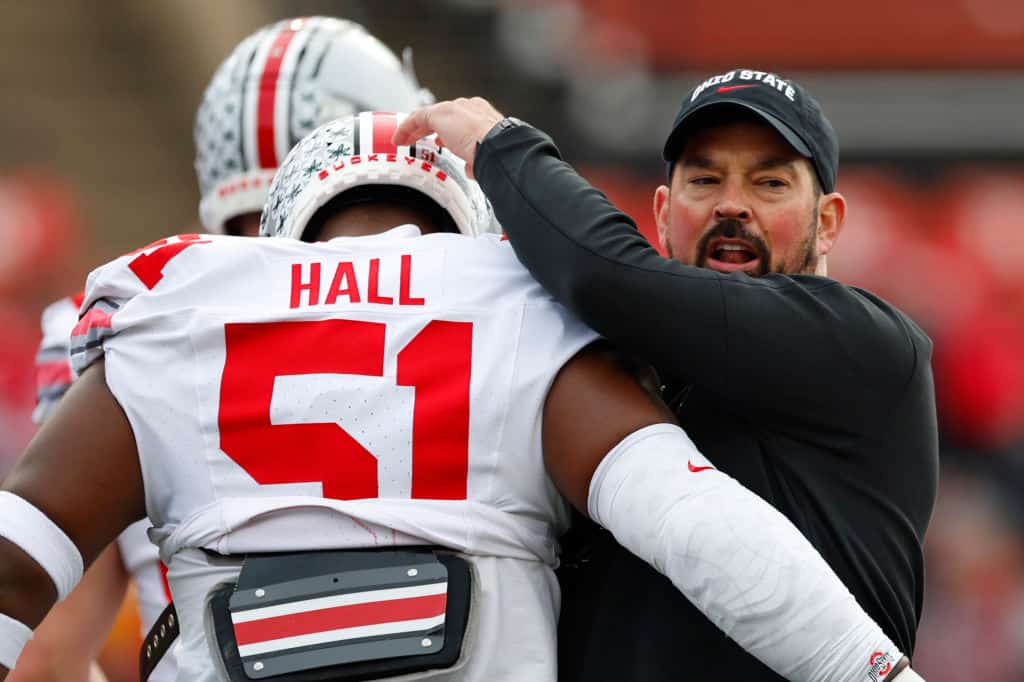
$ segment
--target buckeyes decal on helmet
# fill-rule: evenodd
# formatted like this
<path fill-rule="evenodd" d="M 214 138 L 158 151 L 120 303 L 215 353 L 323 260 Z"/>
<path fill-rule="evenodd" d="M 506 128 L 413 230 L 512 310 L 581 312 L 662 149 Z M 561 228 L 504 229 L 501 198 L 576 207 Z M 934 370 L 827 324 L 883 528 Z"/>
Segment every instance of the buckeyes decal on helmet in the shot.
<path fill-rule="evenodd" d="M 428 137 L 410 147 L 393 145 L 392 135 L 405 114 L 365 112 L 329 122 L 308 135 L 290 152 L 275 176 L 261 220 L 261 235 L 300 239 L 314 213 L 334 197 L 357 187 L 388 185 L 415 189 L 430 198 L 449 214 L 460 233 L 472 236 L 487 232 L 498 232 L 491 206 L 477 184 L 466 175 L 464 161 L 446 149 L 440 148 Z"/>

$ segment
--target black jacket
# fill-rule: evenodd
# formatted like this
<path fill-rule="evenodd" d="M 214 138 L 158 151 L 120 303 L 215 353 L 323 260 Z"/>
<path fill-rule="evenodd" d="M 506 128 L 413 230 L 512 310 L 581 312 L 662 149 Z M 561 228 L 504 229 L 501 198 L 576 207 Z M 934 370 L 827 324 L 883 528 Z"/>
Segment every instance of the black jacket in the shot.
<path fill-rule="evenodd" d="M 701 450 L 720 468 L 778 508 L 805 534 L 867 611 L 908 656 L 912 652 L 923 596 L 922 542 L 935 498 L 938 472 L 937 431 L 929 338 L 904 314 L 872 294 L 823 277 L 770 275 L 759 278 L 695 268 L 661 257 L 637 231 L 633 222 L 563 162 L 548 136 L 527 126 L 504 131 L 480 145 L 475 166 L 477 177 L 521 261 L 554 296 L 616 345 L 651 362 L 672 388 L 666 397 L 679 403 L 679 421 Z M 779 678 L 734 644 L 679 594 L 668 580 L 621 548 L 605 532 L 591 528 L 589 563 L 565 572 L 560 665 L 563 680 L 762 680 Z"/>

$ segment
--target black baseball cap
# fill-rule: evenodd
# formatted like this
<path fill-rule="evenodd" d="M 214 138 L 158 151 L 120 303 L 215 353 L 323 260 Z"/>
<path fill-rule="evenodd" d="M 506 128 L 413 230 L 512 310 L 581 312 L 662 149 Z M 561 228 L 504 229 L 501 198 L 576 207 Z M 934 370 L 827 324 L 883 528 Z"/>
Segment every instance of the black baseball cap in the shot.
<path fill-rule="evenodd" d="M 669 174 L 684 146 L 687 137 L 697 129 L 714 125 L 716 116 L 722 108 L 741 107 L 753 113 L 770 125 L 799 153 L 808 158 L 814 168 L 825 193 L 834 192 L 837 173 L 839 147 L 836 133 L 816 100 L 799 84 L 769 72 L 747 69 L 734 69 L 709 78 L 689 92 L 683 101 L 663 150 L 663 157 L 668 164 Z"/>

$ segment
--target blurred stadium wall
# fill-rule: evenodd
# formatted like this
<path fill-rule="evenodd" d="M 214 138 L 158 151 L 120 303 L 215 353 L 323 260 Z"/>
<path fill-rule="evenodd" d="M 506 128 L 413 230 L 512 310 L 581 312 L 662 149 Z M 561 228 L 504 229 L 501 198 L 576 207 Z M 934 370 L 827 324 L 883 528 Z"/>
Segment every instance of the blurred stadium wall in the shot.
<path fill-rule="evenodd" d="M 4 471 L 31 434 L 32 374 L 39 311 L 48 301 L 78 288 L 93 265 L 167 234 L 197 229 L 191 126 L 199 96 L 217 64 L 243 36 L 279 17 L 328 13 L 360 21 L 393 48 L 414 47 L 419 78 L 441 98 L 478 94 L 553 134 L 563 154 L 651 233 L 650 196 L 664 174 L 658 153 L 681 96 L 703 76 L 738 66 L 774 71 L 799 80 L 816 94 L 840 134 L 843 162 L 838 186 L 850 199 L 849 221 L 832 260 L 835 277 L 876 291 L 913 314 L 936 341 L 935 366 L 943 432 L 943 469 L 939 503 L 927 542 L 929 583 L 915 666 L 932 682 L 972 677 L 998 682 L 1024 680 L 1024 268 L 1024 4 L 1016 0 L 931 0 L 763 3 L 752 0 L 410 0 L 347 2 L 301 0 L 40 1 L 5 4 L 0 33 L 0 217 L 0 317 L 8 334 L 0 354 L 0 471 Z M 106 656 L 116 681 L 133 679 L 132 627 L 124 628 Z"/>

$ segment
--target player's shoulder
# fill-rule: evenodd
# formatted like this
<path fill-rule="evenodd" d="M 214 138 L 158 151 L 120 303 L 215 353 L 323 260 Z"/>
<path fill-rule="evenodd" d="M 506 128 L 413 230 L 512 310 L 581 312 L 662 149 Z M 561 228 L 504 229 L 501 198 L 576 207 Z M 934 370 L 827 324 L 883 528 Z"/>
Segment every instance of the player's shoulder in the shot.
<path fill-rule="evenodd" d="M 487 234 L 476 238 L 477 246 L 484 254 L 481 264 L 484 269 L 483 276 L 487 278 L 490 273 L 494 273 L 493 282 L 496 290 L 521 299 L 524 304 L 554 305 L 554 300 L 547 291 L 537 281 L 522 263 L 504 234 Z"/>
<path fill-rule="evenodd" d="M 260 263 L 258 252 L 271 252 L 294 249 L 295 240 L 265 239 L 219 235 L 184 233 L 163 238 L 117 257 L 92 271 L 88 277 L 85 296 L 86 304 L 100 296 L 112 298 L 130 298 L 144 292 L 165 290 L 170 286 L 181 285 L 198 278 L 205 279 L 215 275 L 218 269 L 237 268 L 240 261 L 253 265 Z"/>
<path fill-rule="evenodd" d="M 72 363 L 79 372 L 101 355 L 104 342 L 127 328 L 155 315 L 160 316 L 180 309 L 183 301 L 207 300 L 247 277 L 259 278 L 257 270 L 265 260 L 256 255 L 255 250 L 285 246 L 270 243 L 278 240 L 186 233 L 163 238 L 120 256 L 96 268 L 88 277 L 78 318 L 70 333 Z"/>
<path fill-rule="evenodd" d="M 463 295 L 481 305 L 496 305 L 502 303 L 514 305 L 553 305 L 554 301 L 549 293 L 538 283 L 521 262 L 504 235 L 483 235 L 474 238 L 450 236 L 452 247 L 447 254 L 446 260 L 449 265 L 449 277 L 459 289 L 463 289 Z"/>
<path fill-rule="evenodd" d="M 431 239 L 444 240 L 451 248 L 480 253 L 496 259 L 508 258 L 510 254 L 514 256 L 508 241 L 503 235 L 489 233 L 471 237 L 464 235 L 449 233 L 436 233 L 429 236 Z"/>
<path fill-rule="evenodd" d="M 550 298 L 521 263 L 507 240 L 500 235 L 486 234 L 474 237 L 449 234 L 433 234 L 424 239 L 424 244 L 443 244 L 445 250 L 446 278 L 450 285 L 449 290 L 459 290 L 464 303 L 489 306 L 506 304 L 519 305 L 533 301 L 542 301 Z"/>
<path fill-rule="evenodd" d="M 513 278 L 533 281 L 528 272 L 519 260 L 507 239 L 503 235 L 485 234 L 473 237 L 450 234 L 430 234 L 428 239 L 443 242 L 448 253 L 448 261 L 467 272 L 479 269 L 493 278 L 506 279 Z"/>

